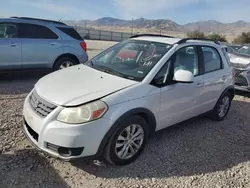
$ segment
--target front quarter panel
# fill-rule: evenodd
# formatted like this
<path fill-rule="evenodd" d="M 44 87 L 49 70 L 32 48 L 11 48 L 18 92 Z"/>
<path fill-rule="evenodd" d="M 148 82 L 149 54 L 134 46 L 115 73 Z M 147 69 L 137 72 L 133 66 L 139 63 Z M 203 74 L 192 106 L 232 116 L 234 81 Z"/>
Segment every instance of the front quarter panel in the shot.
<path fill-rule="evenodd" d="M 114 122 L 119 119 L 122 115 L 134 109 L 140 108 L 148 110 L 154 114 L 156 121 L 156 125 L 158 125 L 158 117 L 160 106 L 160 89 L 153 86 L 148 85 L 144 84 L 139 85 L 141 86 L 133 86 L 104 98 L 102 100 L 108 104 L 109 108 L 108 112 L 103 116 L 105 117 L 112 120 L 112 122 Z"/>

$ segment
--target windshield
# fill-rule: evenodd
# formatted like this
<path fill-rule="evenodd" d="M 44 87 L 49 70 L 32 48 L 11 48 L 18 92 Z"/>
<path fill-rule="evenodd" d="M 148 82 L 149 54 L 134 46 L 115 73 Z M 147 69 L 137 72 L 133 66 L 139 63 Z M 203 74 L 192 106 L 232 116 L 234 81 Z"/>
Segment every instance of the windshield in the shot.
<path fill-rule="evenodd" d="M 126 40 L 128 41 L 121 42 L 96 56 L 85 64 L 101 71 L 116 75 L 121 77 L 138 81 L 142 81 L 149 72 L 157 63 L 169 50 L 173 46 L 168 44 L 148 41 L 132 40 Z"/>
<path fill-rule="evenodd" d="M 237 50 L 238 53 L 245 54 L 250 54 L 250 47 L 248 46 L 244 46 Z"/>

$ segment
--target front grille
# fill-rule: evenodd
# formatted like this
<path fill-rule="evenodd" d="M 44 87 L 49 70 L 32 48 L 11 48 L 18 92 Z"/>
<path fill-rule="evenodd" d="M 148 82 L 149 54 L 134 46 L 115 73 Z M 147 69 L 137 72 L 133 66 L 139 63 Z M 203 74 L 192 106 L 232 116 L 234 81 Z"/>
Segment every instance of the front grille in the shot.
<path fill-rule="evenodd" d="M 248 86 L 248 82 L 246 78 L 244 76 L 240 75 L 236 77 L 235 81 L 235 85 L 244 86 Z"/>
<path fill-rule="evenodd" d="M 59 154 L 60 155 L 65 157 L 76 156 L 80 155 L 83 152 L 84 148 L 85 147 L 74 148 L 70 148 L 58 146 L 47 142 L 46 145 L 46 147 L 50 150 Z"/>
<path fill-rule="evenodd" d="M 44 118 L 45 117 L 51 113 L 57 106 L 54 105 L 41 98 L 37 93 L 35 90 L 30 96 L 29 99 L 30 104 L 33 110 L 40 116 Z"/>
<path fill-rule="evenodd" d="M 25 120 L 24 121 L 25 125 L 30 135 L 38 142 L 39 135 L 29 126 Z"/>
<path fill-rule="evenodd" d="M 243 72 L 246 70 L 242 70 L 234 68 L 234 73 L 236 78 Z"/>
<path fill-rule="evenodd" d="M 51 150 L 55 152 L 59 152 L 58 151 L 59 146 L 49 143 L 46 143 L 47 146 L 46 147 Z"/>

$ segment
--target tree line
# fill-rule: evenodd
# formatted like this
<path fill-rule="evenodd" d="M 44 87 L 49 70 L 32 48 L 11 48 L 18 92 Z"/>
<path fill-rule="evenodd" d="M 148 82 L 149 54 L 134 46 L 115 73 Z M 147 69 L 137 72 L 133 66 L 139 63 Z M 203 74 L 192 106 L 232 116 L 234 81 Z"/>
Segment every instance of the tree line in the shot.
<path fill-rule="evenodd" d="M 210 34 L 206 35 L 205 33 L 198 30 L 194 30 L 196 31 L 192 31 L 187 33 L 187 37 L 194 38 L 199 38 L 203 39 L 202 38 L 214 40 L 222 42 L 228 42 L 225 35 L 218 34 L 214 33 L 215 34 Z M 233 40 L 233 43 L 237 44 L 241 44 L 250 43 L 250 31 L 248 32 L 244 32 L 242 33 Z"/>

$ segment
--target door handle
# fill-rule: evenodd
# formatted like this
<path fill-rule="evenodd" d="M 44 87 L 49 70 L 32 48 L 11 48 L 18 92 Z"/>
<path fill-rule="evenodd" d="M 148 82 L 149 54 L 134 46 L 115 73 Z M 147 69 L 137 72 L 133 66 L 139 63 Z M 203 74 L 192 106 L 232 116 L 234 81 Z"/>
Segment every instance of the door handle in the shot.
<path fill-rule="evenodd" d="M 51 45 L 57 45 L 58 43 L 53 42 L 51 43 L 49 44 Z"/>
<path fill-rule="evenodd" d="M 16 43 L 11 43 L 10 45 L 11 47 L 15 47 L 19 45 Z"/>
<path fill-rule="evenodd" d="M 201 81 L 197 82 L 196 85 L 197 89 L 198 87 L 202 87 L 203 86 L 203 82 Z"/>

